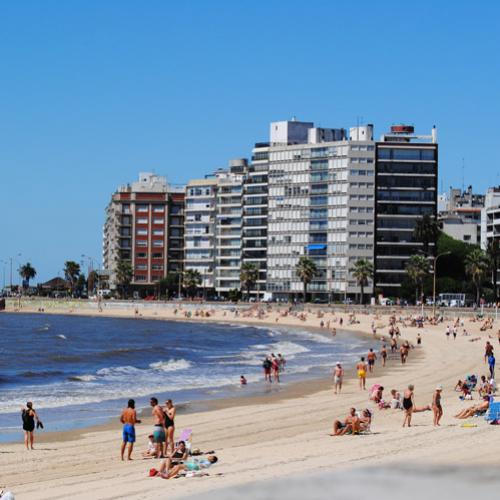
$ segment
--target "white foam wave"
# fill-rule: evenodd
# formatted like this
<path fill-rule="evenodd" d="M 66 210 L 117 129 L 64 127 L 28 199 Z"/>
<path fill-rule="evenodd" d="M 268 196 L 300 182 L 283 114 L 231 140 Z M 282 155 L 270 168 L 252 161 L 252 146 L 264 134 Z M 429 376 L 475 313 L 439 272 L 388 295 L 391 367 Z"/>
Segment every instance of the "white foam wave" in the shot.
<path fill-rule="evenodd" d="M 98 377 L 94 375 L 89 375 L 91 374 L 87 375 L 80 375 L 72 376 L 71 375 L 70 380 L 74 381 L 89 382 L 97 380 Z"/>
<path fill-rule="evenodd" d="M 150 364 L 149 367 L 155 370 L 159 370 L 164 372 L 168 372 L 188 369 L 191 367 L 191 363 L 187 360 L 183 359 L 174 360 L 176 359 L 171 359 L 168 361 L 160 361 Z"/>

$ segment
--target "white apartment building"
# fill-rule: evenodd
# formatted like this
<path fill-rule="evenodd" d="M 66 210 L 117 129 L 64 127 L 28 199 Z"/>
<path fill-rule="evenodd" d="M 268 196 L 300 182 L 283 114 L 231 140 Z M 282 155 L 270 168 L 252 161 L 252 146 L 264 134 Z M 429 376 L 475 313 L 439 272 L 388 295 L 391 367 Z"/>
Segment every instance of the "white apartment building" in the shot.
<path fill-rule="evenodd" d="M 296 273 L 296 265 L 301 255 L 307 255 L 315 261 L 318 269 L 317 275 L 309 286 L 309 290 L 317 300 L 327 300 L 333 296 L 341 297 L 359 292 L 359 287 L 351 274 L 354 263 L 361 258 L 373 261 L 374 235 L 374 158 L 373 126 L 369 125 L 350 129 L 349 137 L 344 129 L 319 129 L 309 122 L 288 121 L 271 123 L 269 157 L 267 277 L 267 290 L 277 298 L 288 298 L 302 293 L 303 285 Z M 365 288 L 366 293 L 372 293 L 372 281 Z"/>
<path fill-rule="evenodd" d="M 208 178 L 190 181 L 186 186 L 185 209 L 185 254 L 184 269 L 196 269 L 202 277 L 201 287 L 210 293 L 225 294 L 233 289 L 240 289 L 240 276 L 242 253 L 243 187 L 247 166 L 246 160 L 232 160 L 228 169 L 220 169 Z"/>
<path fill-rule="evenodd" d="M 484 207 L 481 212 L 481 246 L 484 251 L 487 248 L 489 241 L 496 239 L 500 240 L 500 187 L 492 187 L 494 188 L 489 188 L 485 196 Z"/>

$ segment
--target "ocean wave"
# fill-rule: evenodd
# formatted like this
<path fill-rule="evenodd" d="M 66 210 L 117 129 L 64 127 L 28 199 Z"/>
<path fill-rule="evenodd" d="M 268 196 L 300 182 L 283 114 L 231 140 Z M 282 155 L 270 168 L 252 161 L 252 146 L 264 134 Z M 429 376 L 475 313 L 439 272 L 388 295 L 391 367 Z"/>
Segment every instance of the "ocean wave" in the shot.
<path fill-rule="evenodd" d="M 43 378 L 55 376 L 64 374 L 64 372 L 62 371 L 57 370 L 35 371 L 28 370 L 19 374 L 20 377 L 25 378 Z"/>
<path fill-rule="evenodd" d="M 69 382 L 70 381 L 83 382 L 89 382 L 97 380 L 98 377 L 94 375 L 76 375 L 68 377 Z"/>
<path fill-rule="evenodd" d="M 171 359 L 168 361 L 160 361 L 150 364 L 149 366 L 151 369 L 158 370 L 165 372 L 177 371 L 187 369 L 191 367 L 191 363 L 187 360 L 183 359 L 174 360 L 176 359 Z"/>

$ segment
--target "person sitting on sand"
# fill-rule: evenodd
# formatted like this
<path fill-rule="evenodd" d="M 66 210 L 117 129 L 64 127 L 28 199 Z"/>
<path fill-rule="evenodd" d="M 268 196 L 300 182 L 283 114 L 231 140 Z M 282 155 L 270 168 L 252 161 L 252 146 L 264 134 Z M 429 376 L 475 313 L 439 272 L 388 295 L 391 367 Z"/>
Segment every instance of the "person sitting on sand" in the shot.
<path fill-rule="evenodd" d="M 141 453 L 142 457 L 145 458 L 152 458 L 156 456 L 156 446 L 153 440 L 153 434 L 148 435 L 148 445 L 146 450 Z"/>
<path fill-rule="evenodd" d="M 179 441 L 177 445 L 170 456 L 171 462 L 175 464 L 176 463 L 180 463 L 187 459 L 188 457 L 188 450 L 186 446 L 185 441 Z"/>
<path fill-rule="evenodd" d="M 382 401 L 383 397 L 383 393 L 384 387 L 383 387 L 379 385 L 378 386 L 374 386 L 373 390 L 370 396 L 370 400 L 371 400 L 378 404 Z"/>
<path fill-rule="evenodd" d="M 159 470 L 151 469 L 149 475 L 152 477 L 156 476 L 161 477 L 164 479 L 170 479 L 178 475 L 181 471 L 193 472 L 197 472 L 208 469 L 213 464 L 217 463 L 218 459 L 216 455 L 207 455 L 206 459 L 191 459 L 181 464 L 172 464 L 170 459 L 163 460 L 160 466 Z"/>
<path fill-rule="evenodd" d="M 490 399 L 489 396 L 483 396 L 483 400 L 480 404 L 474 405 L 459 412 L 454 418 L 461 419 L 466 419 L 475 416 L 483 415 L 489 408 L 489 403 Z"/>
<path fill-rule="evenodd" d="M 349 414 L 346 418 L 344 422 L 338 420 L 334 421 L 333 428 L 333 432 L 330 436 L 342 436 L 349 432 L 353 434 L 359 434 L 361 427 L 361 423 L 360 419 L 357 415 L 355 408 L 351 408 Z"/>
<path fill-rule="evenodd" d="M 391 392 L 392 400 L 391 398 L 390 407 L 392 409 L 403 409 L 401 397 L 400 393 L 395 389 L 392 389 Z"/>

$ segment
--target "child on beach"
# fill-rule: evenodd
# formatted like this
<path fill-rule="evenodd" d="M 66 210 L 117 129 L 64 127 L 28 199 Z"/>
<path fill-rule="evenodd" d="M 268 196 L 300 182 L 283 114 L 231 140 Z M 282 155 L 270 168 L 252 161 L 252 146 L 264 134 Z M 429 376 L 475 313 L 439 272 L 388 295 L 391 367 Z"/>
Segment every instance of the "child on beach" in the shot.
<path fill-rule="evenodd" d="M 156 456 L 156 446 L 154 442 L 153 441 L 153 434 L 148 435 L 148 442 L 147 449 L 141 453 L 142 457 L 145 458 L 152 458 Z"/>

